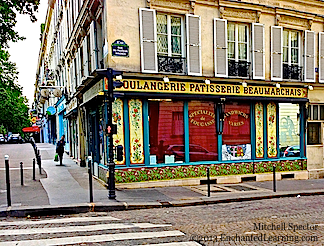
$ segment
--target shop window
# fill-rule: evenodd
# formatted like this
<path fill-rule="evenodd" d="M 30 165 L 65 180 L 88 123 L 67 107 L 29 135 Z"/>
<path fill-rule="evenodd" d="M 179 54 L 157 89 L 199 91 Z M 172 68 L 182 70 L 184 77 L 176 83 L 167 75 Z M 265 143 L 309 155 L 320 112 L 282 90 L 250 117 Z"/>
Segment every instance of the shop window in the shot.
<path fill-rule="evenodd" d="M 150 151 L 151 159 L 150 157 L 151 164 L 162 163 L 167 163 L 184 162 L 184 134 L 183 111 L 183 102 L 165 101 L 149 101 L 148 105 L 149 107 L 149 136 Z"/>
<path fill-rule="evenodd" d="M 300 110 L 298 104 L 286 103 L 279 103 L 279 137 L 280 157 L 300 157 L 300 136 L 299 131 L 300 127 L 299 122 L 300 122 L 298 117 Z"/>
<path fill-rule="evenodd" d="M 321 137 L 321 133 L 320 131 L 321 127 L 321 123 L 319 122 L 310 122 L 308 123 L 307 136 L 307 142 L 309 145 L 316 144 L 321 144 L 321 140 L 320 142 Z"/>
<path fill-rule="evenodd" d="M 215 106 L 214 102 L 196 101 L 191 101 L 188 103 L 189 115 L 189 158 L 190 162 L 205 161 L 218 161 L 217 144 L 217 139 L 215 121 Z"/>
<path fill-rule="evenodd" d="M 234 103 L 226 103 L 225 107 L 224 116 L 223 144 L 222 147 L 222 160 L 230 160 L 251 159 L 251 140 L 250 117 L 250 104 L 233 102 Z"/>

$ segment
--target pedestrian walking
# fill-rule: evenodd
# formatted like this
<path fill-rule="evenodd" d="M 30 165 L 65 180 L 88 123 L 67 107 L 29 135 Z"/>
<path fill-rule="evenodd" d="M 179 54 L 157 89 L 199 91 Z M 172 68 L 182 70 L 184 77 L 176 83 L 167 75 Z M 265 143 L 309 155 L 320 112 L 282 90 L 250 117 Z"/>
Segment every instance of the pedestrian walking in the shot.
<path fill-rule="evenodd" d="M 62 163 L 63 159 L 64 150 L 65 142 L 65 135 L 62 135 L 61 139 L 59 140 L 57 144 L 56 153 L 58 154 L 60 162 L 60 166 L 61 166 L 64 164 Z"/>

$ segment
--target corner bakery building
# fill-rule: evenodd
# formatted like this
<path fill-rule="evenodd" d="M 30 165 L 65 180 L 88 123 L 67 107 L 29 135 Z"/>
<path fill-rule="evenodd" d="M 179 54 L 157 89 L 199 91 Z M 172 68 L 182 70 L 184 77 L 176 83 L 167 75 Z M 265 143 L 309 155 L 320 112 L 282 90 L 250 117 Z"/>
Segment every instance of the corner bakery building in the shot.
<path fill-rule="evenodd" d="M 113 106 L 113 118 L 118 127 L 118 134 L 114 136 L 114 145 L 124 145 L 124 161 L 116 163 L 116 183 L 202 177 L 206 176 L 206 168 L 209 167 L 212 176 L 253 174 L 271 172 L 274 164 L 277 171 L 301 171 L 307 169 L 305 147 L 305 117 L 307 97 L 307 89 L 302 87 L 282 87 L 278 88 L 272 85 L 251 85 L 243 87 L 241 83 L 231 84 L 224 82 L 213 82 L 207 83 L 194 80 L 175 80 L 151 79 L 124 76 L 124 87 L 115 90 L 117 97 Z M 288 149 L 293 149 L 292 153 L 286 153 Z M 108 87 L 104 81 L 104 91 Z"/>

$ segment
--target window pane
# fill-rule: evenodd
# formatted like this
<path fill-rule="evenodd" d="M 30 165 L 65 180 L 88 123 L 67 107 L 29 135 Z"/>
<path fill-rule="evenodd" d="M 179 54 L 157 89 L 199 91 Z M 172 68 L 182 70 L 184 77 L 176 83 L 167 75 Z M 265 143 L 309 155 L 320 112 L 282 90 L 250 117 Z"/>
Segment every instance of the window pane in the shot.
<path fill-rule="evenodd" d="M 233 24 L 228 24 L 228 29 L 227 27 L 228 35 L 228 41 L 235 41 L 235 25 Z"/>
<path fill-rule="evenodd" d="M 240 103 L 235 102 L 231 103 L 226 103 L 225 107 L 224 116 L 223 142 L 222 149 L 222 160 L 228 160 L 251 159 L 251 140 L 250 117 L 250 104 L 246 103 Z"/>
<path fill-rule="evenodd" d="M 238 42 L 247 42 L 247 26 L 243 25 L 238 25 Z"/>
<path fill-rule="evenodd" d="M 229 42 L 228 45 L 228 58 L 233 59 L 235 59 L 235 43 L 233 42 Z"/>
<path fill-rule="evenodd" d="M 239 51 L 239 60 L 247 60 L 247 44 L 240 44 L 238 45 Z"/>
<path fill-rule="evenodd" d="M 157 49 L 158 53 L 163 53 L 167 55 L 168 53 L 168 46 L 167 35 L 158 35 L 157 38 L 158 39 L 157 42 Z"/>
<path fill-rule="evenodd" d="M 154 101 L 149 101 L 149 130 L 150 134 L 149 138 L 150 148 L 150 155 L 155 155 L 156 157 L 157 163 L 165 163 L 165 157 L 166 155 L 170 156 L 169 161 L 174 158 L 174 161 L 184 162 L 184 135 L 183 112 L 183 102 Z"/>
<path fill-rule="evenodd" d="M 171 16 L 171 34 L 174 35 L 181 35 L 181 18 L 177 17 Z"/>
<path fill-rule="evenodd" d="M 156 18 L 157 20 L 157 33 L 162 33 L 167 34 L 167 16 L 165 15 L 158 14 Z"/>
<path fill-rule="evenodd" d="M 288 63 L 288 48 L 284 47 L 283 48 L 283 61 L 284 63 Z"/>
<path fill-rule="evenodd" d="M 299 105 L 290 103 L 279 103 L 279 135 L 280 157 L 293 157 L 300 156 L 300 152 L 299 148 L 300 144 L 299 127 L 300 129 L 299 123 L 299 119 L 296 117 L 299 113 Z"/>
<path fill-rule="evenodd" d="M 320 108 L 320 120 L 324 120 L 324 105 L 321 105 Z"/>
<path fill-rule="evenodd" d="M 188 103 L 189 109 L 189 152 L 190 162 L 201 161 L 214 161 L 218 160 L 217 147 L 217 139 L 215 121 L 214 102 L 196 101 L 191 101 Z"/>
<path fill-rule="evenodd" d="M 294 48 L 291 50 L 291 63 L 298 64 L 298 49 Z"/>
<path fill-rule="evenodd" d="M 291 47 L 298 47 L 298 33 L 296 32 L 291 32 Z"/>
<path fill-rule="evenodd" d="M 318 105 L 313 105 L 313 120 L 318 120 Z"/>
<path fill-rule="evenodd" d="M 176 36 L 172 36 L 171 40 L 172 44 L 171 42 L 172 48 L 172 53 L 175 54 L 181 54 L 181 37 Z"/>
<path fill-rule="evenodd" d="M 320 144 L 320 123 L 313 123 L 309 122 L 308 124 L 307 135 L 308 144 Z"/>
<path fill-rule="evenodd" d="M 289 34 L 288 36 L 288 31 L 283 31 L 283 45 L 284 47 L 288 47 L 288 38 Z"/>

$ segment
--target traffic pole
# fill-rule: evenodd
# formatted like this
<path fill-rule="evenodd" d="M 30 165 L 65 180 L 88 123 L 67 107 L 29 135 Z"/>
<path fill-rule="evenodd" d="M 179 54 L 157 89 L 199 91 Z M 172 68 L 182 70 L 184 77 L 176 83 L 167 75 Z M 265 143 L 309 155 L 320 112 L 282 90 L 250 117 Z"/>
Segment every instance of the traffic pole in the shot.
<path fill-rule="evenodd" d="M 6 180 L 7 196 L 7 201 L 8 207 L 11 206 L 11 200 L 10 187 L 10 183 L 9 166 L 9 155 L 6 155 L 4 156 L 5 160 L 5 164 L 6 176 Z"/>
<path fill-rule="evenodd" d="M 111 199 L 116 199 L 115 186 L 115 167 L 114 158 L 113 145 L 114 147 L 113 140 L 113 135 L 111 132 L 109 135 L 109 140 L 108 149 L 109 147 L 108 154 L 109 161 L 108 164 L 109 173 L 108 182 L 108 187 L 109 191 L 108 198 Z M 108 121 L 108 125 L 112 130 L 112 123 L 113 125 L 112 118 L 112 103 L 114 99 L 113 94 L 113 71 L 110 67 L 107 74 L 108 80 L 108 115 L 107 113 Z"/>

